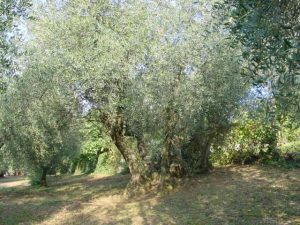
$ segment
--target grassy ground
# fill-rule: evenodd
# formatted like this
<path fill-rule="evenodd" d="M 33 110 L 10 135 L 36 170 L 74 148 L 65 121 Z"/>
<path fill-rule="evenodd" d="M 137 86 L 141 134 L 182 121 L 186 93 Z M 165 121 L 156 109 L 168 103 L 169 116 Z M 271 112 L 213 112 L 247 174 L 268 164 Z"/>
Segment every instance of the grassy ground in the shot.
<path fill-rule="evenodd" d="M 267 167 L 251 166 L 249 167 L 231 167 L 216 169 L 209 174 L 183 181 L 181 186 L 168 195 L 162 196 L 151 194 L 127 200 L 121 195 L 128 181 L 128 176 L 103 176 L 97 175 L 64 177 L 66 178 L 52 178 L 49 188 L 32 188 L 28 186 L 24 178 L 6 178 L 0 180 L 0 225 L 13 224 L 99 224 L 147 224 L 151 225 L 166 224 L 200 224 L 206 225 L 213 224 L 247 225 L 262 224 L 300 224 L 300 169 L 289 170 Z"/>

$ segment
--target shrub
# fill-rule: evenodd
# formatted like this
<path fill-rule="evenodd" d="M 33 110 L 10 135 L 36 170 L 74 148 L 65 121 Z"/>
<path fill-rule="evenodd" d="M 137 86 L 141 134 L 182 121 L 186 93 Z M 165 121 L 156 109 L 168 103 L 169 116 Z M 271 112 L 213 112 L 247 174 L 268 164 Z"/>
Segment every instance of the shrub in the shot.
<path fill-rule="evenodd" d="M 276 147 L 277 137 L 277 132 L 273 130 L 271 126 L 251 119 L 245 119 L 242 123 L 235 125 L 231 131 L 227 136 L 224 142 L 221 146 L 213 146 L 212 151 L 211 158 L 213 162 L 220 165 L 231 164 L 249 164 L 253 163 L 257 161 L 274 160 L 279 160 L 279 153 Z"/>

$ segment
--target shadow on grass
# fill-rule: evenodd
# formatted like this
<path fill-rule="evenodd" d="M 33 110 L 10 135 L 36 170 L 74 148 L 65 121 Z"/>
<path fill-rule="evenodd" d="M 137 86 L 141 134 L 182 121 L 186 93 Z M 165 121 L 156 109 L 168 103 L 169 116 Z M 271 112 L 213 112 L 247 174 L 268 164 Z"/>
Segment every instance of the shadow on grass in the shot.
<path fill-rule="evenodd" d="M 248 167 L 242 168 L 232 168 L 216 170 L 211 174 L 192 179 L 186 182 L 185 185 L 175 192 L 164 197 L 146 198 L 139 198 L 123 201 L 101 215 L 109 220 L 104 222 L 99 216 L 98 221 L 94 218 L 95 212 L 100 212 L 104 207 L 96 207 L 91 211 L 87 211 L 86 215 L 90 215 L 96 221 L 89 224 L 200 224 L 237 224 L 243 224 L 247 225 L 264 224 L 274 225 L 281 224 L 299 224 L 300 215 L 299 176 L 299 170 L 293 171 L 256 167 Z M 80 216 L 76 216 L 67 221 L 71 224 L 79 224 Z"/>
<path fill-rule="evenodd" d="M 84 175 L 77 175 L 79 176 L 63 177 L 50 177 L 49 182 L 50 187 L 18 187 L 0 188 L 0 224 L 27 224 L 40 223 L 45 220 L 60 212 L 80 209 L 83 204 L 87 203 L 92 199 L 115 194 L 121 194 L 127 185 L 129 177 L 125 176 L 99 177 L 101 178 Z"/>
<path fill-rule="evenodd" d="M 1 198 L 2 193 L 0 190 L 0 224 L 83 224 L 178 224 L 182 225 L 187 224 L 217 224 L 243 225 L 266 224 L 272 225 L 279 224 L 300 224 L 300 170 L 286 170 L 252 166 L 250 167 L 232 167 L 216 169 L 210 174 L 204 175 L 186 180 L 182 185 L 172 193 L 164 196 L 157 196 L 149 195 L 126 199 L 121 196 L 129 179 L 129 176 L 112 176 L 108 177 L 90 176 L 77 176 L 55 180 L 51 177 L 52 187 L 45 189 L 32 189 L 28 188 L 21 191 L 22 195 L 15 193 L 10 194 Z"/>
<path fill-rule="evenodd" d="M 9 183 L 13 182 L 22 181 L 26 178 L 23 176 L 8 176 L 10 177 L 6 177 L 0 178 L 0 185 L 4 183 L 8 183 L 9 181 Z"/>

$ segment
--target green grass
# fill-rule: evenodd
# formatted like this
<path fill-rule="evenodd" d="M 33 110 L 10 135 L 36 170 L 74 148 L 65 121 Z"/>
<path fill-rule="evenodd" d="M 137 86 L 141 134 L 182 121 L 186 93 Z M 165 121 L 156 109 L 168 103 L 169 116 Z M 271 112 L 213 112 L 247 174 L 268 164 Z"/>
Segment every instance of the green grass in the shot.
<path fill-rule="evenodd" d="M 133 198 L 128 200 L 122 196 L 129 178 L 128 176 L 105 176 L 99 175 L 60 177 L 50 177 L 50 188 L 34 188 L 27 186 L 23 178 L 8 178 L 0 180 L 0 225 L 13 224 L 118 224 L 147 224 L 151 225 L 162 224 L 177 224 L 181 225 L 188 224 L 208 225 L 213 224 L 243 225 L 266 224 L 300 224 L 300 169 L 289 169 L 258 166 L 241 167 L 226 167 L 216 169 L 209 174 L 184 180 L 179 187 L 169 194 L 163 196 L 155 193 L 151 193 Z"/>

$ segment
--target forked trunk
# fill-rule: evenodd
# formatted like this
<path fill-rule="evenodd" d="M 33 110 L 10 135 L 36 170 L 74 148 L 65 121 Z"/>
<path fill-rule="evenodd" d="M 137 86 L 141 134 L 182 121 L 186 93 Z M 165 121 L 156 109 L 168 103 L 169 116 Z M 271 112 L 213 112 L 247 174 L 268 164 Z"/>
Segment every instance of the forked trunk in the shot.
<path fill-rule="evenodd" d="M 131 180 L 130 184 L 133 185 L 138 185 L 144 183 L 148 180 L 149 176 L 149 174 L 146 168 L 142 159 L 141 155 L 138 150 L 135 149 L 130 147 L 130 145 L 126 139 L 126 137 L 124 134 L 124 120 L 123 116 L 120 112 L 116 117 L 114 123 L 115 124 L 111 124 L 111 135 L 112 139 L 115 143 L 116 146 L 122 155 L 128 166 L 130 171 L 131 176 Z"/>
<path fill-rule="evenodd" d="M 142 159 L 141 155 L 134 149 L 130 148 L 126 142 L 126 138 L 122 135 L 118 135 L 116 136 L 115 137 L 115 144 L 125 160 L 129 168 L 131 176 L 131 184 L 140 184 L 145 183 L 148 179 L 148 174 L 145 166 Z"/>
<path fill-rule="evenodd" d="M 161 153 L 161 174 L 160 185 L 165 188 L 166 187 L 171 187 L 175 177 L 177 178 L 181 177 L 185 174 L 184 170 L 185 170 L 183 163 L 182 157 L 180 153 L 176 151 L 179 145 L 179 141 L 176 137 L 176 127 L 178 120 L 178 116 L 172 99 L 166 109 L 166 118 L 165 135 L 164 146 Z"/>

